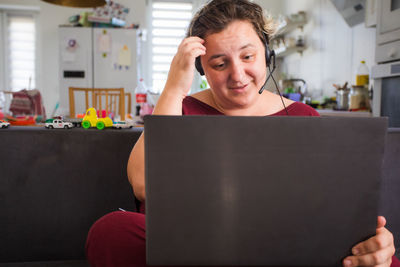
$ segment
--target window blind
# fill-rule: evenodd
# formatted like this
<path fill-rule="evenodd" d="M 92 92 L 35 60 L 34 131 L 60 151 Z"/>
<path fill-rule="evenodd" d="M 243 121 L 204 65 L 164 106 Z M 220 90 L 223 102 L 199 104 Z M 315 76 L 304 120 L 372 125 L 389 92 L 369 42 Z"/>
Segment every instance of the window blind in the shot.
<path fill-rule="evenodd" d="M 19 15 L 7 14 L 7 60 L 6 64 L 8 77 L 8 85 L 10 90 L 15 91 L 22 89 L 32 89 L 36 87 L 35 62 L 35 42 L 36 44 L 35 35 L 35 21 L 32 15 Z"/>
<path fill-rule="evenodd" d="M 151 73 L 152 83 L 152 91 L 155 93 L 161 93 L 166 81 L 170 65 L 180 43 L 185 36 L 187 28 L 192 17 L 192 12 L 193 6 L 191 1 L 168 1 L 152 0 L 151 16 L 152 20 L 151 42 L 152 48 L 151 53 L 152 57 L 151 61 L 152 65 Z"/>

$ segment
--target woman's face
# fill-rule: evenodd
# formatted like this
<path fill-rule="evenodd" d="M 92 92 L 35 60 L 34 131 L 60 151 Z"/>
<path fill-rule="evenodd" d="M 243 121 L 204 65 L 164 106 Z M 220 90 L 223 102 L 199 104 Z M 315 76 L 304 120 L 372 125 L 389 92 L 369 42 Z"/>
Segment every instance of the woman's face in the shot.
<path fill-rule="evenodd" d="M 224 109 L 239 109 L 251 107 L 259 97 L 258 91 L 265 82 L 266 74 L 265 47 L 258 36 L 250 22 L 244 21 L 234 21 L 228 25 L 226 29 L 218 33 L 214 33 L 206 36 L 205 40 L 206 54 L 200 58 L 207 79 L 217 105 Z"/>

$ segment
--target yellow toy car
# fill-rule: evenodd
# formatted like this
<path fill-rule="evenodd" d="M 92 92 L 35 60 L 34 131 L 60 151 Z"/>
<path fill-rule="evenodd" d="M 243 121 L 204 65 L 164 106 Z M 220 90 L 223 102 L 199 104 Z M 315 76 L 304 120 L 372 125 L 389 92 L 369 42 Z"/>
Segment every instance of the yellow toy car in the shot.
<path fill-rule="evenodd" d="M 100 130 L 104 129 L 106 127 L 112 127 L 113 125 L 112 119 L 108 117 L 102 118 L 98 118 L 97 115 L 96 110 L 93 108 L 89 108 L 86 112 L 86 113 L 82 121 L 82 127 L 85 129 L 87 129 L 91 127 L 95 127 Z"/>

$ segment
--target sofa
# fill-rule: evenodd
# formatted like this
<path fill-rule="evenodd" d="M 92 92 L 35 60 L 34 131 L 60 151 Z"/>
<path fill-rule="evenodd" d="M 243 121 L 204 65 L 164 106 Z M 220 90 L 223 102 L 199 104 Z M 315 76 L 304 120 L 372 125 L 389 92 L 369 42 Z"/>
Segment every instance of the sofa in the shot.
<path fill-rule="evenodd" d="M 92 224 L 104 214 L 120 209 L 135 211 L 137 203 L 126 175 L 126 165 L 130 151 L 142 132 L 142 128 L 137 128 L 120 130 L 112 129 L 101 130 L 76 128 L 72 129 L 46 129 L 42 127 L 11 127 L 7 129 L 0 129 L 0 242 L 0 266 L 87 266 L 84 249 L 87 232 Z M 400 129 L 390 129 L 387 138 L 383 170 L 381 214 L 386 216 L 388 222 L 387 226 L 395 236 L 398 257 L 400 249 Z M 28 265 L 20 265 L 28 262 Z"/>
<path fill-rule="evenodd" d="M 0 138 L 1 142 L 0 159 L 0 264 L 16 262 L 31 262 L 28 266 L 32 266 L 33 262 L 46 262 L 46 266 L 65 264 L 65 266 L 87 266 L 84 247 L 87 233 L 91 225 L 104 214 L 121 209 L 132 211 L 137 210 L 132 189 L 127 179 L 126 166 L 131 149 L 142 132 L 142 128 L 136 128 L 120 130 L 114 129 L 101 130 L 76 128 L 70 129 L 46 129 L 42 127 L 15 127 L 11 126 L 7 129 L 0 129 Z"/>

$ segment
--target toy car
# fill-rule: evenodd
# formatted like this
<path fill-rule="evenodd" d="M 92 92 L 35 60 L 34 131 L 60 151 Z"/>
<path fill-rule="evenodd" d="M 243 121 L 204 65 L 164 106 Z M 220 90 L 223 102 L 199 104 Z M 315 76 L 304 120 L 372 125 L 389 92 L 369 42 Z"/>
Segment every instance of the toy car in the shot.
<path fill-rule="evenodd" d="M 98 118 L 96 112 L 97 111 L 93 108 L 89 108 L 86 112 L 86 114 L 83 119 L 82 122 L 82 126 L 84 129 L 88 129 L 91 127 L 95 127 L 100 130 L 104 129 L 106 127 L 112 127 L 113 125 L 112 119 L 108 117 L 102 118 Z"/>
<path fill-rule="evenodd" d="M 130 122 L 121 121 L 117 121 L 113 123 L 113 128 L 121 129 L 126 128 L 132 128 L 133 126 L 134 125 Z"/>
<path fill-rule="evenodd" d="M 65 122 L 59 119 L 49 119 L 51 120 L 46 120 L 45 127 L 50 129 L 55 128 L 62 128 L 69 129 L 73 127 L 73 124 L 70 122 Z"/>
<path fill-rule="evenodd" d="M 9 127 L 10 123 L 2 120 L 0 120 L 0 128 L 8 128 Z"/>

